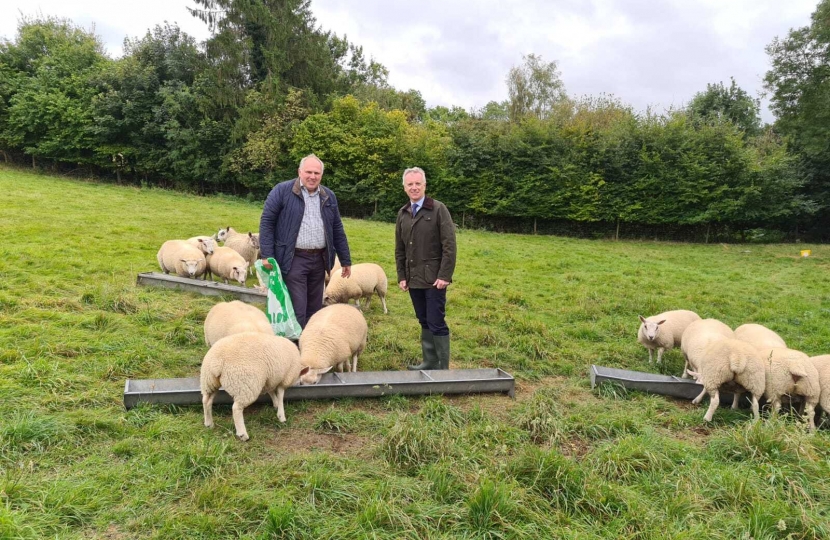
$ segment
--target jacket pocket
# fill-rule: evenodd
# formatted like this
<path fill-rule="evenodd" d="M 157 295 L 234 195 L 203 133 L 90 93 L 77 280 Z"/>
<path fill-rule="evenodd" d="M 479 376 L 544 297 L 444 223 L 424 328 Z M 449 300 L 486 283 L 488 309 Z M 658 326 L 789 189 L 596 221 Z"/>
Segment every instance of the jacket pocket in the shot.
<path fill-rule="evenodd" d="M 440 259 L 429 259 L 424 262 L 424 278 L 427 284 L 431 285 L 435 282 L 437 278 L 440 265 Z"/>

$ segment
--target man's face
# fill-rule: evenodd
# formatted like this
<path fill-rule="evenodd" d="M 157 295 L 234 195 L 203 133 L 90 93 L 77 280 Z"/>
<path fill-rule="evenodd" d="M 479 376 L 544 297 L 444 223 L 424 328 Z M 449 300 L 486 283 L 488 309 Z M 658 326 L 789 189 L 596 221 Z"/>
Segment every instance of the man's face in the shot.
<path fill-rule="evenodd" d="M 404 180 L 404 189 L 410 199 L 410 201 L 414 203 L 422 198 L 425 192 L 426 183 L 422 173 L 416 172 L 407 174 Z"/>
<path fill-rule="evenodd" d="M 318 187 L 321 181 L 323 173 L 322 170 L 322 164 L 317 160 L 309 157 L 301 166 L 298 170 L 298 174 L 303 186 L 310 192 L 314 192 Z"/>

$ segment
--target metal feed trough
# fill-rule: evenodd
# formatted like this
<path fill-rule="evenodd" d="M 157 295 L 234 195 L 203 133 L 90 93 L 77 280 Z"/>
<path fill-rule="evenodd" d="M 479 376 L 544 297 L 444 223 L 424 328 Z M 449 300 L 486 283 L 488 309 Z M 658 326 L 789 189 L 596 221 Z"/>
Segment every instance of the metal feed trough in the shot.
<path fill-rule="evenodd" d="M 685 379 L 681 377 L 634 371 L 591 365 L 590 373 L 591 387 L 593 388 L 602 383 L 620 384 L 627 389 L 691 400 L 695 398 L 705 388 L 692 379 Z M 785 394 L 782 398 L 782 406 L 787 407 L 802 407 L 803 399 L 796 395 L 789 396 Z M 731 406 L 733 399 L 732 392 L 719 391 L 721 406 Z M 750 407 L 750 396 L 745 392 L 740 401 L 741 407 Z M 762 406 L 767 402 L 763 396 L 759 401 Z"/>
<path fill-rule="evenodd" d="M 285 393 L 284 400 L 326 399 L 352 397 L 377 397 L 393 395 L 456 394 L 481 393 L 504 393 L 512 398 L 515 394 L 515 380 L 509 373 L 497 368 L 480 369 L 435 370 L 427 371 L 381 371 L 371 372 L 325 373 L 317 385 L 296 385 L 288 388 Z M 134 408 L 139 402 L 184 405 L 202 404 L 199 377 L 190 378 L 126 380 L 124 394 L 124 404 L 127 409 Z M 234 400 L 221 389 L 213 403 L 220 404 L 231 404 Z M 270 397 L 263 395 L 256 401 L 270 403 Z"/>
<path fill-rule="evenodd" d="M 692 379 L 686 379 L 679 377 L 627 370 L 591 365 L 590 376 L 592 388 L 604 382 L 620 384 L 627 389 L 641 391 L 692 400 L 703 391 L 703 386 Z"/>
<path fill-rule="evenodd" d="M 211 296 L 231 295 L 247 303 L 266 303 L 266 294 L 251 288 L 225 284 L 220 282 L 193 279 L 161 273 L 149 272 L 137 274 L 137 285 L 154 286 L 184 290 Z"/>
<path fill-rule="evenodd" d="M 634 371 L 591 365 L 590 376 L 592 389 L 603 382 L 618 384 L 630 390 L 636 390 L 654 394 L 659 394 L 684 399 L 692 400 L 704 390 L 704 386 L 691 379 L 685 379 L 681 377 Z M 720 391 L 720 402 L 722 406 L 731 406 L 733 399 L 733 393 Z M 746 393 L 739 402 L 743 406 L 748 406 L 750 401 Z"/>

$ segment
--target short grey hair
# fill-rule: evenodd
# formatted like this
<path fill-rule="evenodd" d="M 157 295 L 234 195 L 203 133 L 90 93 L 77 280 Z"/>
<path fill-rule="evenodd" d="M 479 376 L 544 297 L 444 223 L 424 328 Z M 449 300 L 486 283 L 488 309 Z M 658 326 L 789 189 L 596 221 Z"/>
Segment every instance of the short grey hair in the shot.
<path fill-rule="evenodd" d="M 302 158 L 299 164 L 299 169 L 302 169 L 303 166 L 307 159 L 314 159 L 318 161 L 321 165 L 321 173 L 325 171 L 325 166 L 321 159 L 319 157 L 312 153 Z"/>
<path fill-rule="evenodd" d="M 419 167 L 413 167 L 411 168 L 407 168 L 404 172 L 402 177 L 403 181 L 403 185 L 405 185 L 405 179 L 407 175 L 414 173 L 418 173 L 422 175 L 424 180 L 424 184 L 427 183 L 425 171 Z"/>

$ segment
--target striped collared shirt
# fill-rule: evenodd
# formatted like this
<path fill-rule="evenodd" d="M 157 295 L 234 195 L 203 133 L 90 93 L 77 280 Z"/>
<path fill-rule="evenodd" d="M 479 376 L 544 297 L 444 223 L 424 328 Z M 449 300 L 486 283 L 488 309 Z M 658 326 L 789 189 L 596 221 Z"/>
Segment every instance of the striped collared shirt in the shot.
<path fill-rule="evenodd" d="M 295 247 L 302 249 L 320 249 L 326 246 L 324 226 L 321 214 L 321 203 L 320 194 L 322 187 L 320 187 L 312 194 L 303 186 L 301 189 L 305 204 L 305 208 Z"/>

